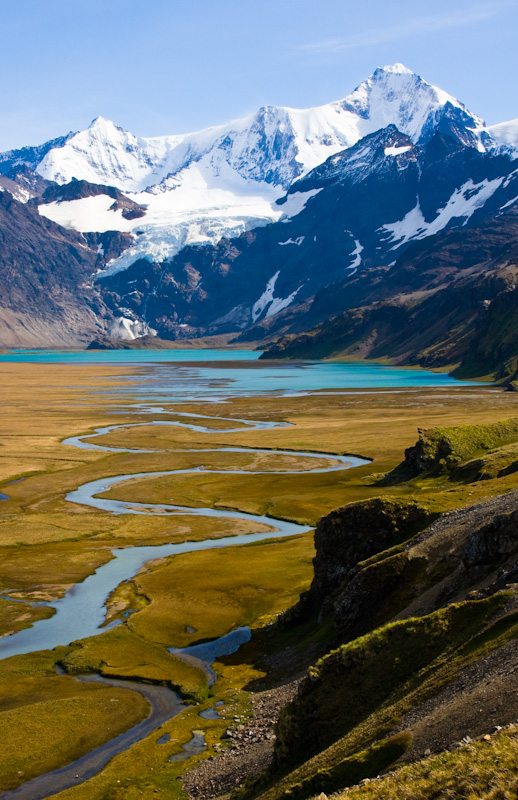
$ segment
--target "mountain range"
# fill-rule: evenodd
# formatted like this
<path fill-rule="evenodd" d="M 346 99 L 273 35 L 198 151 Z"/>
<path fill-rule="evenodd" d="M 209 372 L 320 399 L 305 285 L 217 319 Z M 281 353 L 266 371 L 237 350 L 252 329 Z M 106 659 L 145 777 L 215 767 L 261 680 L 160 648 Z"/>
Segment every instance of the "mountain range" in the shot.
<path fill-rule="evenodd" d="M 518 120 L 490 126 L 446 93 L 399 64 L 379 69 L 343 100 L 306 111 L 266 106 L 250 117 L 192 134 L 140 139 L 99 116 L 86 130 L 0 155 L 0 345 L 82 344 L 96 337 L 132 338 L 156 334 L 165 340 L 224 334 L 268 347 L 269 356 L 364 355 L 435 366 L 466 365 L 471 334 L 513 290 L 518 196 Z M 439 301 L 451 307 L 464 333 L 461 338 L 430 324 Z M 427 336 L 405 338 L 406 328 L 427 330 Z M 509 334 L 504 357 L 514 356 L 513 333 Z M 488 367 L 502 369 L 502 355 L 486 360 Z"/>

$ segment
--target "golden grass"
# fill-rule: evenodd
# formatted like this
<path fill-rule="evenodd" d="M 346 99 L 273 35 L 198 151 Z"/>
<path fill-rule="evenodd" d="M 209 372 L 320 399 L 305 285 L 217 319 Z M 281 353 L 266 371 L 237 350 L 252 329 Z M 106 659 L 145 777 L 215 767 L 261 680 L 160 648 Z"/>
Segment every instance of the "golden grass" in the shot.
<path fill-rule="evenodd" d="M 518 795 L 518 732 L 515 726 L 485 741 L 476 742 L 452 752 L 445 752 L 408 766 L 403 767 L 393 774 L 371 782 L 361 787 L 352 788 L 334 795 L 337 800 L 515 800 Z"/>
<path fill-rule="evenodd" d="M 182 647 L 199 640 L 218 637 L 240 626 L 262 626 L 295 601 L 303 590 L 307 589 L 312 578 L 313 536 L 308 534 L 294 538 L 263 544 L 197 552 L 172 557 L 134 579 L 138 588 L 151 602 L 128 620 L 128 626 L 138 634 L 164 644 Z M 195 628 L 195 633 L 187 633 L 187 627 Z"/>
<path fill-rule="evenodd" d="M 27 705 L 0 712 L 0 736 L 3 744 L 0 753 L 0 786 L 2 790 L 13 788 L 31 778 L 59 767 L 76 759 L 131 727 L 147 715 L 147 703 L 141 695 L 130 690 L 101 687 L 84 689 L 80 684 L 75 684 L 73 693 L 66 696 L 61 695 L 39 701 L 31 700 Z"/>
<path fill-rule="evenodd" d="M 35 607 L 28 603 L 22 603 L 0 598 L 0 636 L 4 636 L 20 630 L 29 626 L 36 621 L 40 619 L 49 618 L 53 613 L 52 609 L 41 607 Z"/>
<path fill-rule="evenodd" d="M 26 475 L 25 481 L 0 487 L 11 499 L 0 503 L 0 588 L 26 598 L 55 597 L 108 559 L 111 547 L 209 538 L 259 530 L 247 522 L 201 518 L 115 516 L 65 502 L 65 493 L 101 476 L 194 467 L 202 463 L 217 469 L 239 464 L 242 469 L 299 468 L 304 462 L 293 457 L 185 453 L 187 449 L 230 445 L 361 454 L 375 459 L 372 465 L 357 470 L 319 475 L 201 476 L 137 482 L 114 489 L 114 496 L 190 505 L 220 505 L 314 522 L 323 513 L 347 502 L 380 494 L 368 476 L 393 468 L 401 459 L 402 450 L 415 442 L 417 427 L 492 422 L 518 415 L 518 395 L 480 387 L 390 393 L 378 392 L 320 397 L 237 399 L 231 403 L 182 406 L 180 411 L 241 418 L 289 421 L 292 427 L 271 430 L 224 433 L 235 423 L 214 422 L 214 432 L 202 434 L 175 427 L 144 426 L 106 435 L 105 444 L 168 451 L 145 454 L 113 454 L 69 448 L 61 444 L 62 437 L 83 434 L 98 427 L 147 420 L 118 407 L 117 388 L 132 385 L 117 376 L 138 376 L 138 371 L 129 367 L 3 364 L 0 391 L 0 479 L 6 481 Z M 70 653 L 66 648 L 53 655 L 36 654 L 0 662 L 0 698 L 27 679 L 42 688 L 43 700 L 24 684 L 26 701 L 18 709 L 36 722 L 50 717 L 50 704 L 71 686 L 89 697 L 88 715 L 103 732 L 110 729 L 102 721 L 104 697 L 113 697 L 111 688 L 78 684 L 71 678 L 59 678 L 51 672 L 53 660 L 67 656 L 78 667 L 112 669 L 122 676 L 138 669 L 150 679 L 168 680 L 176 674 L 160 643 L 184 646 L 198 639 L 220 635 L 239 625 L 260 626 L 293 602 L 311 580 L 312 536 L 308 535 L 291 540 L 174 557 L 141 573 L 136 579 L 137 593 L 150 599 L 116 633 L 126 639 L 116 645 L 107 633 Z M 97 777 L 60 795 L 60 800 L 130 800 L 144 796 L 181 797 L 181 790 L 176 778 L 186 765 L 167 763 L 168 755 L 189 739 L 193 728 L 206 730 L 209 744 L 216 742 L 226 723 L 200 720 L 195 708 L 188 708 L 159 731 L 115 758 Z M 235 664 L 217 666 L 218 680 L 213 690 L 238 709 L 247 701 L 243 687 L 261 674 L 252 666 Z M 482 481 L 474 487 L 413 484 L 411 491 L 434 500 L 446 487 L 446 503 L 466 503 L 502 489 L 502 482 Z M 82 730 L 73 705 L 63 704 L 62 728 L 73 738 Z M 49 754 L 63 760 L 60 734 L 49 727 Z M 167 730 L 173 739 L 170 746 L 156 745 L 156 739 Z M 142 643 L 143 663 L 137 663 L 136 635 Z M 112 389 L 111 394 L 93 395 L 89 390 L 100 387 Z M 116 718 L 119 726 L 123 724 L 129 709 Z M 198 630 L 187 635 L 186 625 Z"/>
<path fill-rule="evenodd" d="M 70 762 L 126 730 L 147 716 L 149 704 L 138 692 L 95 684 L 82 684 L 69 677 L 57 677 L 52 668 L 58 657 L 67 651 L 62 647 L 56 654 L 48 652 L 10 658 L 0 662 L 0 735 L 2 743 L 0 750 L 0 790 L 13 788 L 29 779 Z"/>

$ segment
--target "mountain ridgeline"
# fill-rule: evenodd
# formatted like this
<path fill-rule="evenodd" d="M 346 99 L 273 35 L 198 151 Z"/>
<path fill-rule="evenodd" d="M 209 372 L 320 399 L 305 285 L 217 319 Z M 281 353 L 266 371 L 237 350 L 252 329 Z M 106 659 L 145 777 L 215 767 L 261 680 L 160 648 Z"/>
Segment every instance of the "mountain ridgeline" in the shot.
<path fill-rule="evenodd" d="M 80 279 L 72 263 L 66 282 L 71 302 L 48 305 L 52 291 L 53 254 L 43 243 L 36 260 L 28 241 L 18 236 L 20 286 L 35 268 L 41 279 L 41 297 L 34 302 L 43 321 L 30 335 L 24 325 L 0 323 L 0 344 L 50 344 L 59 328 L 59 341 L 87 342 L 96 337 L 157 337 L 172 340 L 224 334 L 267 350 L 266 357 L 382 357 L 401 363 L 456 367 L 461 375 L 514 374 L 516 354 L 513 292 L 518 194 L 518 121 L 489 127 L 458 101 L 399 64 L 378 69 L 346 99 L 309 110 L 265 107 L 249 118 L 193 134 L 141 139 L 99 117 L 85 130 L 42 145 L 0 154 L 0 189 L 14 198 L 8 212 L 32 221 L 36 215 L 79 243 L 86 268 Z M 4 214 L 1 233 L 8 245 L 0 263 L 0 319 L 12 318 L 13 264 L 9 254 L 17 225 Z M 506 319 L 502 335 L 494 330 L 492 318 Z M 25 313 L 21 291 L 15 313 Z M 475 341 L 473 332 L 482 327 L 484 334 Z"/>

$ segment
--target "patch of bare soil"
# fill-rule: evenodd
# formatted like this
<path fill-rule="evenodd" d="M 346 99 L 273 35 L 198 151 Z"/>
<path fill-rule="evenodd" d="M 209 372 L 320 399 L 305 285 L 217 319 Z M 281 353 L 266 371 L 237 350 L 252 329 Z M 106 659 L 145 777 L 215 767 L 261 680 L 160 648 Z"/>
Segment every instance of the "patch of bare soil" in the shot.
<path fill-rule="evenodd" d="M 404 757 L 403 761 L 413 761 L 431 753 L 436 753 L 446 749 L 453 749 L 468 741 L 489 733 L 498 726 L 503 726 L 518 720 L 518 639 L 509 642 L 460 672 L 456 678 L 438 694 L 412 710 L 403 719 L 398 730 L 412 730 L 413 742 Z"/>

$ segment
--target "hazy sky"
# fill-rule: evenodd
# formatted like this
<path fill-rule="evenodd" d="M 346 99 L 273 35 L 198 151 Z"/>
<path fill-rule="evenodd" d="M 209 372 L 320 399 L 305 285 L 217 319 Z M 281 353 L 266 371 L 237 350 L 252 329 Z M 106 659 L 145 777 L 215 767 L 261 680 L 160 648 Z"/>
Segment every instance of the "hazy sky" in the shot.
<path fill-rule="evenodd" d="M 343 98 L 377 66 L 399 61 L 452 94 L 490 123 L 518 117 L 517 66 L 518 0 L 471 2 L 467 0 L 291 0 L 4 0 L 0 4 L 2 31 L 0 61 L 2 77 L 0 149 L 40 143 L 57 135 L 86 127 L 96 115 L 103 115 L 138 135 L 148 136 L 187 132 L 246 115 L 265 104 L 310 107 Z"/>

